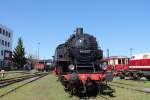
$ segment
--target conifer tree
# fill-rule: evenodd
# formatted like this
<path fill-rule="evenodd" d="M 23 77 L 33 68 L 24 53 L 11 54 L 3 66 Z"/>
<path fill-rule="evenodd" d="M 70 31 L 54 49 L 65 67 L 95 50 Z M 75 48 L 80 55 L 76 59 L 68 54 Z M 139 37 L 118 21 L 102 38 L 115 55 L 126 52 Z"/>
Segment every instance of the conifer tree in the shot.
<path fill-rule="evenodd" d="M 21 36 L 18 40 L 17 46 L 16 47 L 13 52 L 13 62 L 15 67 L 17 67 L 17 69 L 22 69 L 25 63 L 26 63 L 25 52 L 25 48 L 23 46 L 23 39 L 22 41 Z"/>

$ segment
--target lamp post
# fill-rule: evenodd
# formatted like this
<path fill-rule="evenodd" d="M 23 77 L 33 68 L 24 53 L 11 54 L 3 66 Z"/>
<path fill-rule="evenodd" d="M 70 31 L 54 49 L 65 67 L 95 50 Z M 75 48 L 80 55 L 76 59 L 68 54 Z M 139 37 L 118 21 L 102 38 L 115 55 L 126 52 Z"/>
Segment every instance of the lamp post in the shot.
<path fill-rule="evenodd" d="M 109 59 L 110 55 L 109 57 L 109 49 L 105 50 L 107 51 L 107 55 L 108 59 Z M 108 64 L 110 64 L 109 60 L 108 60 Z"/>
<path fill-rule="evenodd" d="M 38 58 L 38 62 L 39 60 L 39 52 L 40 46 L 40 42 L 38 42 L 38 56 L 37 54 Z"/>
<path fill-rule="evenodd" d="M 109 59 L 109 49 L 105 50 L 107 51 L 107 56 Z"/>
<path fill-rule="evenodd" d="M 133 52 L 133 48 L 130 48 L 130 57 L 131 57 Z"/>

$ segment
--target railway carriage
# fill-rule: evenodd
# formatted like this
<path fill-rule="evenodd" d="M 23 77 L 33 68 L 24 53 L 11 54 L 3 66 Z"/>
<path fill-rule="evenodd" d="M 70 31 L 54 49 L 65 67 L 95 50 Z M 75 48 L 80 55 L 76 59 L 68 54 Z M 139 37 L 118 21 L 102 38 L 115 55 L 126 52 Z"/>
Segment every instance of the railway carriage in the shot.
<path fill-rule="evenodd" d="M 103 63 L 104 67 L 104 69 L 108 71 L 112 71 L 114 75 L 114 76 L 118 76 L 121 72 L 129 70 L 128 69 L 128 64 L 129 60 L 127 56 L 110 56 L 112 57 L 105 58 L 100 61 L 101 62 Z"/>

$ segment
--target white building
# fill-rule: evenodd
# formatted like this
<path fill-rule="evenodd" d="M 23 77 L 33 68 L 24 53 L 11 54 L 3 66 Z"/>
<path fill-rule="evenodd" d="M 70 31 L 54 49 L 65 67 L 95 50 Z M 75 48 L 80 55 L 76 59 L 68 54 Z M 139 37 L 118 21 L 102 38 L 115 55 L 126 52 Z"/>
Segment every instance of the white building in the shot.
<path fill-rule="evenodd" d="M 5 26 L 4 26 L 0 24 L 0 68 L 3 67 L 5 67 L 3 66 L 7 64 L 7 62 L 11 59 L 9 59 L 11 56 L 12 47 L 12 43 L 13 31 Z"/>

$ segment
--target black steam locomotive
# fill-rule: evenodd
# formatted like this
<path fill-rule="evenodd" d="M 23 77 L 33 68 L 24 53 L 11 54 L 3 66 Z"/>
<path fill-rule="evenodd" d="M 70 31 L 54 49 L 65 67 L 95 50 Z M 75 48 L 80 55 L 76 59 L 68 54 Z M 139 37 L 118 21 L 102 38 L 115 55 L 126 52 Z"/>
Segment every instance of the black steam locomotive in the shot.
<path fill-rule="evenodd" d="M 105 81 L 106 74 L 105 73 L 103 69 L 101 68 L 100 63 L 100 59 L 104 58 L 103 57 L 103 52 L 100 48 L 99 50 L 98 44 L 95 37 L 91 35 L 87 34 L 83 32 L 83 28 L 77 28 L 75 32 L 64 44 L 60 44 L 56 49 L 55 55 L 54 57 L 55 75 L 59 76 L 59 77 L 65 88 L 65 90 L 67 90 L 72 94 L 73 94 L 80 91 L 82 92 L 86 92 L 89 90 L 100 89 L 101 83 Z"/>
<path fill-rule="evenodd" d="M 67 71 L 71 70 L 68 68 L 72 68 L 72 70 L 77 70 L 79 67 L 79 70 L 82 66 L 84 70 L 89 69 L 85 67 L 87 67 L 96 69 L 95 70 L 95 71 L 98 70 L 99 66 L 99 60 L 103 58 L 103 51 L 98 49 L 98 44 L 95 37 L 88 34 L 84 34 L 83 32 L 83 28 L 77 28 L 76 31 L 76 33 L 71 36 L 65 43 L 58 46 L 55 53 L 55 58 L 54 58 L 56 62 L 59 62 L 59 65 L 66 66 L 70 65 L 70 67 L 63 69 Z M 65 65 L 63 65 L 64 63 L 64 61 L 66 61 Z M 61 63 L 62 60 L 62 65 Z"/>

